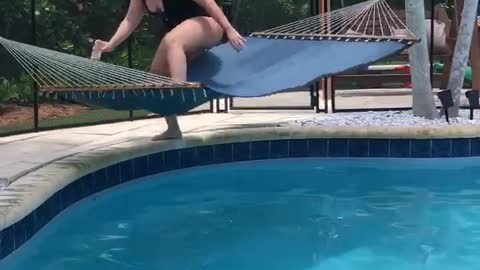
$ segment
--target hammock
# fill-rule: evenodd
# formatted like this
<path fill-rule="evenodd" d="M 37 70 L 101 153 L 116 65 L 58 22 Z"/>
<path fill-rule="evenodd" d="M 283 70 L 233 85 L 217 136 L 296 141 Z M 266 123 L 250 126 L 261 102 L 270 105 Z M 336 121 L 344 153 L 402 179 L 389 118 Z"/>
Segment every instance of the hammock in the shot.
<path fill-rule="evenodd" d="M 117 110 L 132 110 L 143 109 L 162 115 L 176 114 L 186 112 L 210 100 L 221 96 L 240 97 L 257 97 L 276 93 L 304 86 L 321 78 L 360 68 L 405 50 L 418 41 L 384 0 L 371 0 L 259 32 L 254 32 L 247 39 L 246 48 L 238 54 L 229 44 L 221 44 L 206 52 L 189 64 L 187 82 L 176 81 L 166 77 L 29 45 L 13 41 L 0 37 L 0 42 L 31 76 L 38 84 L 41 91 L 56 93 L 65 99 L 101 106 Z"/>

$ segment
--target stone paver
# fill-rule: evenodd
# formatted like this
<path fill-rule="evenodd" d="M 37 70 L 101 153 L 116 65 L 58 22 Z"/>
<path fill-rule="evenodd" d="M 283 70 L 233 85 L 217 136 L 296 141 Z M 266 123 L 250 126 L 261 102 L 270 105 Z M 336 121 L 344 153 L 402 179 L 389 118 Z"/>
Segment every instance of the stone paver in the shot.
<path fill-rule="evenodd" d="M 150 119 L 135 121 L 58 130 L 25 135 L 12 136 L 1 139 L 0 152 L 4 153 L 0 161 L 0 180 L 11 182 L 20 177 L 54 161 L 76 154 L 87 152 L 91 150 L 123 143 L 149 139 L 154 135 L 164 130 L 166 126 L 163 119 Z M 268 113 L 238 112 L 233 113 L 205 114 L 192 115 L 180 117 L 181 126 L 186 136 L 201 132 L 211 132 L 217 130 L 228 129 L 271 124 L 285 121 L 293 117 L 285 113 L 272 112 Z M 296 112 L 297 117 L 307 114 L 300 112 Z"/>

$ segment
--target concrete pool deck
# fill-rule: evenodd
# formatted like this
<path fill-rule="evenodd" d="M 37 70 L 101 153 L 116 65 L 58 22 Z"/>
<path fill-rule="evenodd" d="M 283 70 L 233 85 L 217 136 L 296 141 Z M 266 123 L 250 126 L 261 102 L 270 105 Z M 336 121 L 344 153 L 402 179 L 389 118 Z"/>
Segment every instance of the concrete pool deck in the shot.
<path fill-rule="evenodd" d="M 164 147 L 171 146 L 179 146 L 191 140 L 204 140 L 209 137 L 227 136 L 240 139 L 246 134 L 256 133 L 260 136 L 285 136 L 290 139 L 292 133 L 302 133 L 306 136 L 335 137 L 353 138 L 357 137 L 368 138 L 430 138 L 455 137 L 472 137 L 480 133 L 480 127 L 476 125 L 461 127 L 457 126 L 432 128 L 428 127 L 423 128 L 417 127 L 408 128 L 402 127 L 302 127 L 286 125 L 288 122 L 305 119 L 318 115 L 312 112 L 292 111 L 266 111 L 264 112 L 242 112 L 194 114 L 180 117 L 180 121 L 184 134 L 183 140 L 171 140 L 152 142 L 151 138 L 165 129 L 165 122 L 161 118 L 74 128 L 32 133 L 0 138 L 0 151 L 3 156 L 0 160 L 0 183 L 13 183 L 18 179 L 56 161 L 95 151 L 105 151 L 122 146 L 136 148 L 142 146 Z"/>
<path fill-rule="evenodd" d="M 20 177 L 32 172 L 54 161 L 98 149 L 107 149 L 116 145 L 128 144 L 133 145 L 152 144 L 156 145 L 177 144 L 179 140 L 151 142 L 151 137 L 163 131 L 166 127 L 162 118 L 157 119 L 151 119 L 66 129 L 25 134 L 0 138 L 0 152 L 4 155 L 0 160 L 0 181 L 11 183 Z M 312 114 L 307 112 L 274 112 L 256 113 L 246 112 L 244 113 L 231 113 L 197 114 L 180 117 L 180 121 L 184 134 L 184 139 L 197 136 L 206 136 L 219 132 L 242 128 L 258 128 L 275 126 L 276 124 L 302 118 Z"/>
<path fill-rule="evenodd" d="M 301 118 L 311 114 L 298 112 L 252 113 L 235 113 L 201 114 L 179 117 L 185 137 L 181 140 L 175 140 L 152 142 L 151 137 L 165 129 L 164 119 L 152 119 L 49 131 L 12 136 L 0 138 L 0 151 L 3 155 L 0 159 L 0 182 L 4 187 L 0 192 L 0 230 L 18 221 L 39 205 L 59 189 L 77 178 L 86 172 L 112 163 L 121 161 L 122 157 L 129 158 L 153 151 L 158 151 L 201 143 L 216 134 L 216 141 L 220 141 L 219 136 L 233 131 L 241 136 L 243 130 L 250 128 L 268 130 L 277 123 L 285 122 Z"/>

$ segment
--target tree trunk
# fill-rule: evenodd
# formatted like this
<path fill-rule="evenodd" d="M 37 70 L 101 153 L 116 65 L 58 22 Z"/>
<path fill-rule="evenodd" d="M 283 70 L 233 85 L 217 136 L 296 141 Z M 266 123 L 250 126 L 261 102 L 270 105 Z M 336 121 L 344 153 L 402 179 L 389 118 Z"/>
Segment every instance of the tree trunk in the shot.
<path fill-rule="evenodd" d="M 473 33 L 470 62 L 471 62 L 472 84 L 472 89 L 476 90 L 480 90 L 480 47 L 479 30 L 477 26 L 476 25 L 476 19 L 475 22 Z"/>
<path fill-rule="evenodd" d="M 450 30 L 447 38 L 447 44 L 451 51 L 451 53 L 445 63 L 441 80 L 440 84 L 440 88 L 444 89 L 448 88 L 448 85 L 450 74 L 453 58 L 453 52 L 458 34 L 458 22 L 460 18 L 460 13 L 463 6 L 463 0 L 455 0 L 454 3 L 454 13 L 452 17 Z"/>
<path fill-rule="evenodd" d="M 409 50 L 409 59 L 411 68 L 411 72 L 413 100 L 413 113 L 415 116 L 424 117 L 428 119 L 434 119 L 438 117 L 438 112 L 435 107 L 432 88 L 430 81 L 430 74 L 429 57 L 427 45 L 427 40 L 425 28 L 425 24 L 424 1 L 412 0 L 406 0 L 406 18 L 408 27 L 417 37 L 421 39 L 420 42 L 412 46 Z"/>
<path fill-rule="evenodd" d="M 465 0 L 458 32 L 457 40 L 454 52 L 448 87 L 452 92 L 452 97 L 454 101 L 454 106 L 451 110 L 450 113 L 452 117 L 457 117 L 459 112 L 460 102 L 464 81 L 465 71 L 470 53 L 473 31 L 476 20 L 476 16 L 478 4 L 478 0 Z"/>

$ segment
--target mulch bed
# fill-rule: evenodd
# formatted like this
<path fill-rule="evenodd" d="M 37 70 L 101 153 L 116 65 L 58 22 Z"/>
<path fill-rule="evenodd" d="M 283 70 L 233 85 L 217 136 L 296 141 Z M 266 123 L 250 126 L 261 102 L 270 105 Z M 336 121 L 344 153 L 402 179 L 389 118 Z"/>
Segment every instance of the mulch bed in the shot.
<path fill-rule="evenodd" d="M 3 127 L 11 125 L 30 123 L 33 123 L 33 105 L 5 104 L 0 104 L 0 127 Z M 71 104 L 44 103 L 39 106 L 39 115 L 41 120 L 53 119 L 71 116 L 79 114 L 85 112 L 89 110 L 89 108 L 81 105 Z"/>

